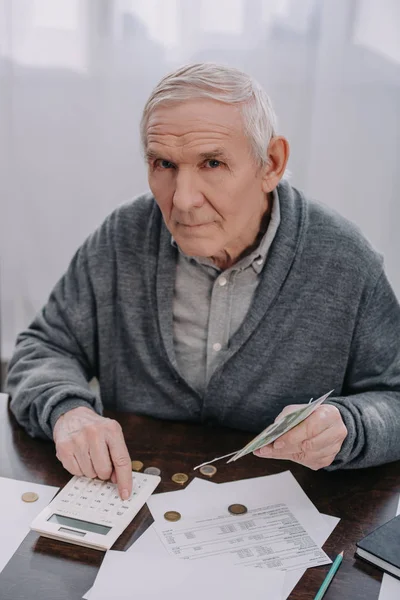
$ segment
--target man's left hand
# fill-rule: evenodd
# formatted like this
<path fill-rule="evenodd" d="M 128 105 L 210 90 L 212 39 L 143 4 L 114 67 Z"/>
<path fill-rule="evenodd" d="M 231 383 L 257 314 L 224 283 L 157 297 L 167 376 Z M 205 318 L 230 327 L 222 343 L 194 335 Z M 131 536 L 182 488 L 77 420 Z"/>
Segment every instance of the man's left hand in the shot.
<path fill-rule="evenodd" d="M 318 407 L 313 413 L 297 426 L 280 437 L 276 441 L 257 450 L 253 453 L 258 457 L 290 460 L 301 464 L 315 470 L 328 466 L 332 463 L 340 449 L 348 431 L 342 419 L 340 412 L 335 406 L 326 404 Z M 285 407 L 276 420 L 298 409 L 300 405 L 290 405 Z"/>

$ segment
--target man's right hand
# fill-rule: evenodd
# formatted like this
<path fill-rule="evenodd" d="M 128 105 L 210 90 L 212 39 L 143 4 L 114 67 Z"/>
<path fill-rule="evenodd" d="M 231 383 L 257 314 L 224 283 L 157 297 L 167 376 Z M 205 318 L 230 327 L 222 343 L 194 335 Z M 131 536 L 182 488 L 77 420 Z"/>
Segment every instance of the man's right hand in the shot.
<path fill-rule="evenodd" d="M 130 497 L 132 490 L 132 474 L 131 461 L 120 424 L 116 421 L 99 415 L 91 409 L 84 407 L 76 407 L 58 418 L 54 427 L 53 436 L 56 447 L 56 455 L 66 469 L 73 475 L 110 480 L 117 484 L 120 496 L 124 501 Z"/>

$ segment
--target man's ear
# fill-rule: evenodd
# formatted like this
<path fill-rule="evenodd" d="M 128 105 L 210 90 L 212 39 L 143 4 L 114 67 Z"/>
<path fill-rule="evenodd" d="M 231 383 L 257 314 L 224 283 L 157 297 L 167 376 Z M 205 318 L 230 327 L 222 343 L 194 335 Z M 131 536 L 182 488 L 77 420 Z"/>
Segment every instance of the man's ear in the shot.
<path fill-rule="evenodd" d="M 262 188 L 265 193 L 269 193 L 275 189 L 284 174 L 289 157 L 290 150 L 288 141 L 282 135 L 271 138 L 267 151 L 268 163 L 264 169 L 264 174 L 262 180 Z"/>

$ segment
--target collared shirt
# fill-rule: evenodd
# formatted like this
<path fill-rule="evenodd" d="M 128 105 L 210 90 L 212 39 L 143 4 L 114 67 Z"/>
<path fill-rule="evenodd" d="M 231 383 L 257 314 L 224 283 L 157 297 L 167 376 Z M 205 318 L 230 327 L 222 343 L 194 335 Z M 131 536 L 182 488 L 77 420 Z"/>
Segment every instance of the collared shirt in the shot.
<path fill-rule="evenodd" d="M 174 346 L 177 364 L 181 375 L 198 393 L 203 394 L 212 374 L 224 361 L 230 340 L 240 327 L 250 307 L 270 248 L 280 224 L 280 210 L 278 193 L 275 189 L 273 193 L 273 203 L 269 225 L 258 247 L 231 267 L 222 271 L 209 258 L 187 256 L 179 249 L 173 300 L 173 324 Z M 171 244 L 178 246 L 172 238 Z"/>

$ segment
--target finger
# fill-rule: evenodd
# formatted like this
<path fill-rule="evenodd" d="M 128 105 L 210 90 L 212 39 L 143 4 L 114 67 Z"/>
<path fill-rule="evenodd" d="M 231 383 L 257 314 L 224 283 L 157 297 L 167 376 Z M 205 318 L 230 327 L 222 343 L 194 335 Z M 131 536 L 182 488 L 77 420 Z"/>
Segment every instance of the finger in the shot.
<path fill-rule="evenodd" d="M 74 456 L 75 455 L 70 454 L 66 455 L 63 459 L 56 454 L 57 458 L 59 459 L 63 466 L 67 471 L 73 475 L 78 476 L 82 476 L 83 474 Z"/>
<path fill-rule="evenodd" d="M 309 468 L 314 470 L 318 470 L 325 467 L 329 466 L 333 462 L 341 447 L 341 442 L 332 445 L 326 448 L 322 451 L 314 453 L 306 453 L 302 456 L 298 454 L 292 456 L 291 460 Z"/>
<path fill-rule="evenodd" d="M 115 421 L 110 421 L 109 430 L 107 438 L 107 441 L 112 462 L 115 471 L 119 494 L 122 499 L 125 500 L 129 498 L 132 492 L 132 469 L 130 456 L 126 445 L 120 425 Z"/>
<path fill-rule="evenodd" d="M 319 461 L 324 460 L 330 457 L 335 457 L 340 450 L 343 442 L 337 442 L 316 453 L 309 453 L 310 461 L 311 462 Z"/>
<path fill-rule="evenodd" d="M 113 470 L 111 476 L 112 477 L 110 479 L 112 483 L 116 484 L 117 482 L 117 480 L 115 470 Z"/>
<path fill-rule="evenodd" d="M 90 451 L 89 451 L 92 464 L 95 471 L 98 477 L 103 480 L 109 480 L 111 476 L 113 469 L 111 460 L 107 444 L 104 438 L 95 437 L 97 438 L 89 445 Z"/>
<path fill-rule="evenodd" d="M 258 456 L 272 458 L 293 460 L 294 455 L 304 456 L 306 454 L 314 454 L 323 451 L 344 439 L 341 434 L 341 428 L 335 426 L 331 426 L 316 436 L 301 441 L 297 443 L 288 442 L 288 437 L 285 441 L 281 438 L 274 443 L 264 446 L 254 453 Z"/>
<path fill-rule="evenodd" d="M 92 479 L 97 477 L 96 471 L 94 469 L 89 452 L 89 447 L 80 448 L 75 452 L 75 457 L 78 464 L 84 476 Z"/>
<path fill-rule="evenodd" d="M 293 443 L 290 441 L 280 440 L 280 439 L 271 445 L 274 452 L 283 456 L 302 451 L 306 453 L 310 452 L 312 453 L 321 451 L 342 440 L 341 428 L 335 425 L 332 425 L 317 435 L 301 441 L 297 443 Z"/>
<path fill-rule="evenodd" d="M 288 452 L 284 453 L 274 450 L 272 446 L 266 447 L 263 454 L 259 453 L 255 454 L 262 458 L 271 458 L 281 460 L 289 460 L 303 465 L 313 469 L 318 469 L 329 465 L 334 459 L 337 454 L 340 450 L 343 440 L 339 441 L 335 440 L 333 444 L 328 445 L 323 449 L 316 452 L 300 450 L 299 452 L 291 453 Z"/>
<path fill-rule="evenodd" d="M 337 423 L 341 422 L 340 413 L 336 414 L 336 408 L 332 406 L 319 407 L 308 417 L 302 422 L 276 440 L 274 443 L 274 449 L 281 449 L 285 448 L 288 452 L 293 452 L 300 451 L 303 442 L 316 437 L 326 431 L 333 425 Z"/>
<path fill-rule="evenodd" d="M 325 456 L 328 449 L 338 444 L 341 446 L 347 434 L 347 430 L 339 424 L 336 423 L 318 435 L 314 437 L 304 440 L 301 445 L 301 449 L 308 453 L 308 452 L 321 454 L 321 456 Z"/>
<path fill-rule="evenodd" d="M 289 405 L 285 406 L 279 415 L 275 418 L 274 422 L 276 422 L 281 419 L 288 414 L 289 414 L 297 410 L 302 406 L 298 404 L 293 404 L 295 405 Z"/>

